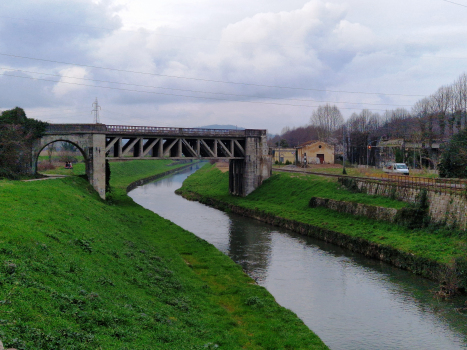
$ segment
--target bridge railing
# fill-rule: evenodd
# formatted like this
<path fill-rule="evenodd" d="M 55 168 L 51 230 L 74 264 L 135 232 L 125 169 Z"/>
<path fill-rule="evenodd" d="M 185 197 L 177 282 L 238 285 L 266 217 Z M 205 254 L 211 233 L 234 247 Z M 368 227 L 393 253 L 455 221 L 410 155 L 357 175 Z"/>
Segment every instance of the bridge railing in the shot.
<path fill-rule="evenodd" d="M 105 133 L 107 127 L 103 124 L 48 124 L 46 128 L 45 133 L 71 133 L 75 132 L 82 133 Z"/>
<path fill-rule="evenodd" d="M 159 134 L 182 135 L 191 135 L 195 136 L 199 135 L 206 136 L 235 136 L 239 137 L 250 136 L 260 136 L 263 134 L 263 130 L 246 130 L 224 129 L 214 129 L 192 128 L 157 127 L 149 126 L 135 126 L 113 125 L 106 125 L 107 132 L 124 134 L 127 133 L 136 133 Z"/>
<path fill-rule="evenodd" d="M 49 124 L 46 129 L 45 133 L 93 133 L 116 134 L 151 134 L 181 136 L 208 136 L 221 137 L 225 136 L 236 137 L 260 137 L 266 134 L 266 130 L 246 129 L 247 130 L 224 129 L 181 128 L 167 127 L 141 126 L 110 125 L 100 124 Z"/>

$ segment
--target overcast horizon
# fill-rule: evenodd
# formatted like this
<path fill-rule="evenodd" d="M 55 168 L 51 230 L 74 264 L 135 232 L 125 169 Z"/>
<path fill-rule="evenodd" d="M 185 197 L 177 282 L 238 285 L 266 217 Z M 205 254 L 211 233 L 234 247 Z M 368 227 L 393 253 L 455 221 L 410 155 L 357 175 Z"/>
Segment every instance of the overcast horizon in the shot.
<path fill-rule="evenodd" d="M 415 102 L 436 92 L 439 87 L 451 84 L 466 70 L 467 52 L 464 42 L 466 30 L 467 0 L 389 1 L 374 2 L 366 0 L 254 1 L 239 0 L 235 2 L 205 0 L 193 1 L 65 0 L 8 0 L 0 4 L 0 88 L 0 110 L 23 107 L 29 117 L 55 123 L 93 123 L 92 104 L 97 96 L 101 107 L 100 122 L 110 124 L 192 127 L 213 124 L 226 124 L 265 129 L 274 134 L 286 127 L 297 127 L 307 124 L 314 109 L 327 102 L 338 106 L 345 118 L 365 108 L 379 113 L 400 107 L 410 110 Z"/>

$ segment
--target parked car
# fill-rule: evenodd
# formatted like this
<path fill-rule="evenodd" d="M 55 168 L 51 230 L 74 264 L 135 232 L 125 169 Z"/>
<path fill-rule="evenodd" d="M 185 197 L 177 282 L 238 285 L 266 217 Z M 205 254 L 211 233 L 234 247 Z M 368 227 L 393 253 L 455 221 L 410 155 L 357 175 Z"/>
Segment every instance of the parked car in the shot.
<path fill-rule="evenodd" d="M 387 173 L 398 174 L 409 175 L 409 170 L 406 164 L 404 163 L 388 163 L 383 167 L 383 171 Z"/>

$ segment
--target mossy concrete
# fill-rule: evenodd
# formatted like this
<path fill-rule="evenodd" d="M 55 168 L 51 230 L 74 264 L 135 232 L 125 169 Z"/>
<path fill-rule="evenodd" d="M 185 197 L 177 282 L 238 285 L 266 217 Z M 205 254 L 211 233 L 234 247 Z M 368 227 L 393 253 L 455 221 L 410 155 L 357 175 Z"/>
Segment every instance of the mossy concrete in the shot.
<path fill-rule="evenodd" d="M 333 199 L 316 197 L 312 197 L 309 202 L 309 206 L 313 208 L 318 207 L 324 207 L 338 212 L 367 217 L 373 219 L 383 221 L 394 222 L 398 211 L 397 209 L 364 204 L 355 202 L 342 201 Z"/>
<path fill-rule="evenodd" d="M 467 230 L 467 198 L 466 193 L 456 192 L 447 190 L 435 190 L 428 188 L 407 186 L 370 179 L 350 179 L 353 181 L 348 181 L 346 177 L 341 177 L 338 181 L 350 189 L 362 192 L 371 195 L 377 195 L 389 197 L 409 203 L 415 203 L 421 191 L 425 189 L 427 192 L 428 206 L 428 213 L 432 223 L 443 224 L 455 228 L 463 230 Z"/>

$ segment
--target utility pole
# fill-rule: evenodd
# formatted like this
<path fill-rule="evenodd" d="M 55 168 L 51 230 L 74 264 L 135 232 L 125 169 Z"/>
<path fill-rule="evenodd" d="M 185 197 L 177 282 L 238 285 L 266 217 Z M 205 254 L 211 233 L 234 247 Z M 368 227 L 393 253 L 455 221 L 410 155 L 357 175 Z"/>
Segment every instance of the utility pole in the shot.
<path fill-rule="evenodd" d="M 94 113 L 94 122 L 95 124 L 99 124 L 100 123 L 99 116 L 99 110 L 102 108 L 98 105 L 98 101 L 96 96 L 95 102 L 91 105 L 95 108 L 90 112 L 93 113 Z"/>
<path fill-rule="evenodd" d="M 346 136 L 346 132 L 345 123 L 343 126 L 343 174 L 347 173 L 346 172 L 345 168 L 346 152 L 346 144 L 345 140 Z"/>

